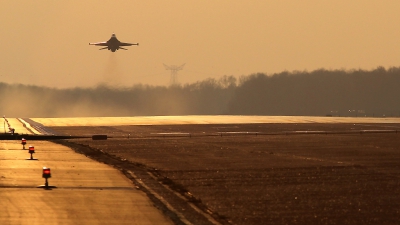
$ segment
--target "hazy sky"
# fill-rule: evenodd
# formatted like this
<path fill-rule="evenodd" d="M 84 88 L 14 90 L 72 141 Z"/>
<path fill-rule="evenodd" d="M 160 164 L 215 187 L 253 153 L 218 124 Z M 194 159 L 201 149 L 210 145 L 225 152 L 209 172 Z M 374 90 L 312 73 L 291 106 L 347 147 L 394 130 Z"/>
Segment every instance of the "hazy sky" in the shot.
<path fill-rule="evenodd" d="M 169 85 L 170 71 L 165 70 L 163 63 L 170 65 L 186 64 L 183 70 L 178 73 L 178 80 L 182 83 L 191 83 L 211 77 L 218 78 L 224 75 L 240 76 L 260 72 L 270 74 L 283 71 L 326 69 L 371 69 L 380 66 L 399 66 L 400 58 L 400 0 L 333 0 L 329 1 L 317 0 L 205 0 L 201 1 L 155 0 L 140 1 L 90 0 L 49 1 L 0 0 L 0 82 L 42 85 L 61 88 L 78 86 L 87 87 L 103 83 L 128 86 L 139 83 L 155 85 Z M 130 46 L 128 51 L 120 50 L 113 53 L 106 50 L 99 51 L 97 46 L 88 46 L 89 42 L 107 41 L 114 31 L 121 42 L 139 42 L 140 46 Z"/>

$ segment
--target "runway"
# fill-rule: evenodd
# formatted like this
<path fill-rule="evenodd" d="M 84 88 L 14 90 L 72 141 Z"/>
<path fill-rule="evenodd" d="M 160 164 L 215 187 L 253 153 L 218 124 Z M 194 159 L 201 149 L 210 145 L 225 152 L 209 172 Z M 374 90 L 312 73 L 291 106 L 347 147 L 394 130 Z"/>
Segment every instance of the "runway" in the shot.
<path fill-rule="evenodd" d="M 35 147 L 34 158 L 39 160 L 27 160 L 30 155 L 27 150 L 23 150 L 19 140 L 0 141 L 0 209 L 0 224 L 4 225 L 11 224 L 145 224 L 174 224 L 156 208 L 143 191 L 136 189 L 134 184 L 119 171 L 107 165 L 95 161 L 81 154 L 76 153 L 70 148 L 47 141 L 35 141 L 27 140 L 27 146 L 31 145 Z M 50 186 L 56 186 L 49 189 L 37 188 L 46 181 L 42 176 L 42 167 L 51 167 L 51 176 L 48 180 Z M 21 122 L 16 119 L 8 119 L 11 125 L 22 133 L 33 133 L 26 129 Z"/>
<path fill-rule="evenodd" d="M 83 155 L 76 153 L 70 148 L 50 142 L 28 140 L 28 145 L 34 145 L 36 150 L 34 157 L 39 159 L 35 161 L 26 160 L 29 156 L 27 150 L 23 150 L 19 140 L 14 141 L 0 141 L 0 206 L 4 209 L 0 214 L 0 224 L 147 224 L 173 224 L 173 222 L 157 209 L 145 194 L 141 190 L 137 190 L 134 184 L 119 171 L 109 166 L 90 159 Z M 225 116 L 156 116 L 152 117 L 105 117 L 83 118 L 30 118 L 35 122 L 47 127 L 58 127 L 75 126 L 87 126 L 86 130 L 91 130 L 92 126 L 107 129 L 111 126 L 154 125 L 210 124 L 304 124 L 327 123 L 359 124 L 361 128 L 370 124 L 377 124 L 385 129 L 393 129 L 389 126 L 400 124 L 400 118 L 373 118 L 317 117 Z M 21 118 L 9 118 L 9 122 L 17 132 L 35 135 L 41 132 Z M 44 180 L 41 176 L 43 166 L 50 167 L 53 175 L 49 180 L 49 184 L 57 187 L 47 191 L 36 186 L 44 184 Z M 270 150 L 262 157 L 284 157 L 281 153 Z M 216 127 L 221 129 L 227 134 L 237 135 L 242 131 L 225 132 L 225 125 Z M 156 134 L 188 134 L 181 131 L 167 133 L 162 130 Z M 120 129 L 133 129 L 137 131 L 138 127 L 128 127 Z M 148 159 L 155 160 L 163 157 L 152 157 Z M 118 146 L 107 141 L 109 146 Z M 198 139 L 187 139 L 195 142 Z M 187 146 L 195 147 L 196 143 Z M 205 157 L 201 153 L 198 157 Z M 138 154 L 133 156 L 137 160 Z M 190 155 L 190 159 L 197 159 Z M 175 166 L 180 163 L 171 163 Z M 311 162 L 307 159 L 307 164 Z"/>
<path fill-rule="evenodd" d="M 187 116 L 147 116 L 125 117 L 85 117 L 63 118 L 33 118 L 31 119 L 46 126 L 112 126 L 135 125 L 159 125 L 202 124 L 236 124 L 259 123 L 400 123 L 400 118 L 396 117 L 386 118 L 356 117 L 318 117 L 296 116 L 242 116 L 220 115 L 211 116 L 203 115 L 189 115 Z"/>

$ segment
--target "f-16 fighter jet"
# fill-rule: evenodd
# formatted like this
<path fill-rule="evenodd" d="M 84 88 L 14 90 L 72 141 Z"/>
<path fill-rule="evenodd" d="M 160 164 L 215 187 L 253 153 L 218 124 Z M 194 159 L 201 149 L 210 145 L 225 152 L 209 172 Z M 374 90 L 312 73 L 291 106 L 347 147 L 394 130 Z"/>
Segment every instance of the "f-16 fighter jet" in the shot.
<path fill-rule="evenodd" d="M 120 46 L 126 46 L 139 45 L 139 43 L 127 43 L 121 42 L 117 39 L 115 34 L 113 33 L 111 37 L 108 41 L 104 42 L 89 43 L 89 45 L 103 46 L 107 46 L 103 48 L 98 49 L 100 50 L 107 49 L 113 52 L 114 52 L 119 49 L 127 50 L 129 50 Z"/>

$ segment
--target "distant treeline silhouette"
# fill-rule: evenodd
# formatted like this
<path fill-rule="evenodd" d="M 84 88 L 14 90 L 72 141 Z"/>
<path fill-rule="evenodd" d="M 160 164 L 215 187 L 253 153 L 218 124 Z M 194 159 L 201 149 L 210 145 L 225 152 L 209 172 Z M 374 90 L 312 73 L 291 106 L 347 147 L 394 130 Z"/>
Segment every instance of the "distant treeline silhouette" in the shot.
<path fill-rule="evenodd" d="M 165 115 L 219 115 L 223 114 L 240 115 L 288 115 L 331 116 L 366 116 L 370 117 L 395 116 L 400 116 L 400 67 L 394 67 L 387 69 L 379 67 L 371 71 L 359 70 L 329 70 L 321 69 L 310 72 L 305 71 L 283 72 L 270 75 L 259 73 L 241 77 L 225 76 L 219 79 L 208 79 L 190 84 L 171 86 L 167 87 L 163 86 L 137 85 L 124 88 L 118 88 L 102 85 L 92 88 L 79 88 L 61 89 L 15 84 L 0 83 L 0 94 L 1 112 L 9 117 L 66 117 L 89 116 L 142 116 Z"/>

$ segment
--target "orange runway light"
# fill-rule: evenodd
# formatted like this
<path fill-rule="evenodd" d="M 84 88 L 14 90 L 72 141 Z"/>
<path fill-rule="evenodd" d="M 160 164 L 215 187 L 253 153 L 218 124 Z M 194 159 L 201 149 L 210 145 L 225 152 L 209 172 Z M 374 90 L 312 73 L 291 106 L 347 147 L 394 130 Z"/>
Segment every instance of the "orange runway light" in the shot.
<path fill-rule="evenodd" d="M 45 185 L 38 186 L 41 188 L 48 189 L 46 190 L 51 190 L 52 188 L 56 188 L 56 186 L 50 186 L 48 183 L 48 178 L 51 178 L 51 172 L 50 168 L 46 167 L 43 167 L 42 177 L 45 178 Z"/>
<path fill-rule="evenodd" d="M 39 159 L 34 159 L 33 156 L 33 155 L 35 152 L 34 146 L 29 146 L 28 151 L 29 152 L 31 156 L 30 159 L 26 159 L 28 160 L 37 160 Z"/>
<path fill-rule="evenodd" d="M 21 143 L 23 147 L 23 149 L 25 149 L 26 141 L 26 139 L 22 138 Z"/>
<path fill-rule="evenodd" d="M 50 168 L 44 167 L 43 166 L 43 170 L 42 177 L 48 179 L 46 178 L 51 178 L 51 172 Z"/>

